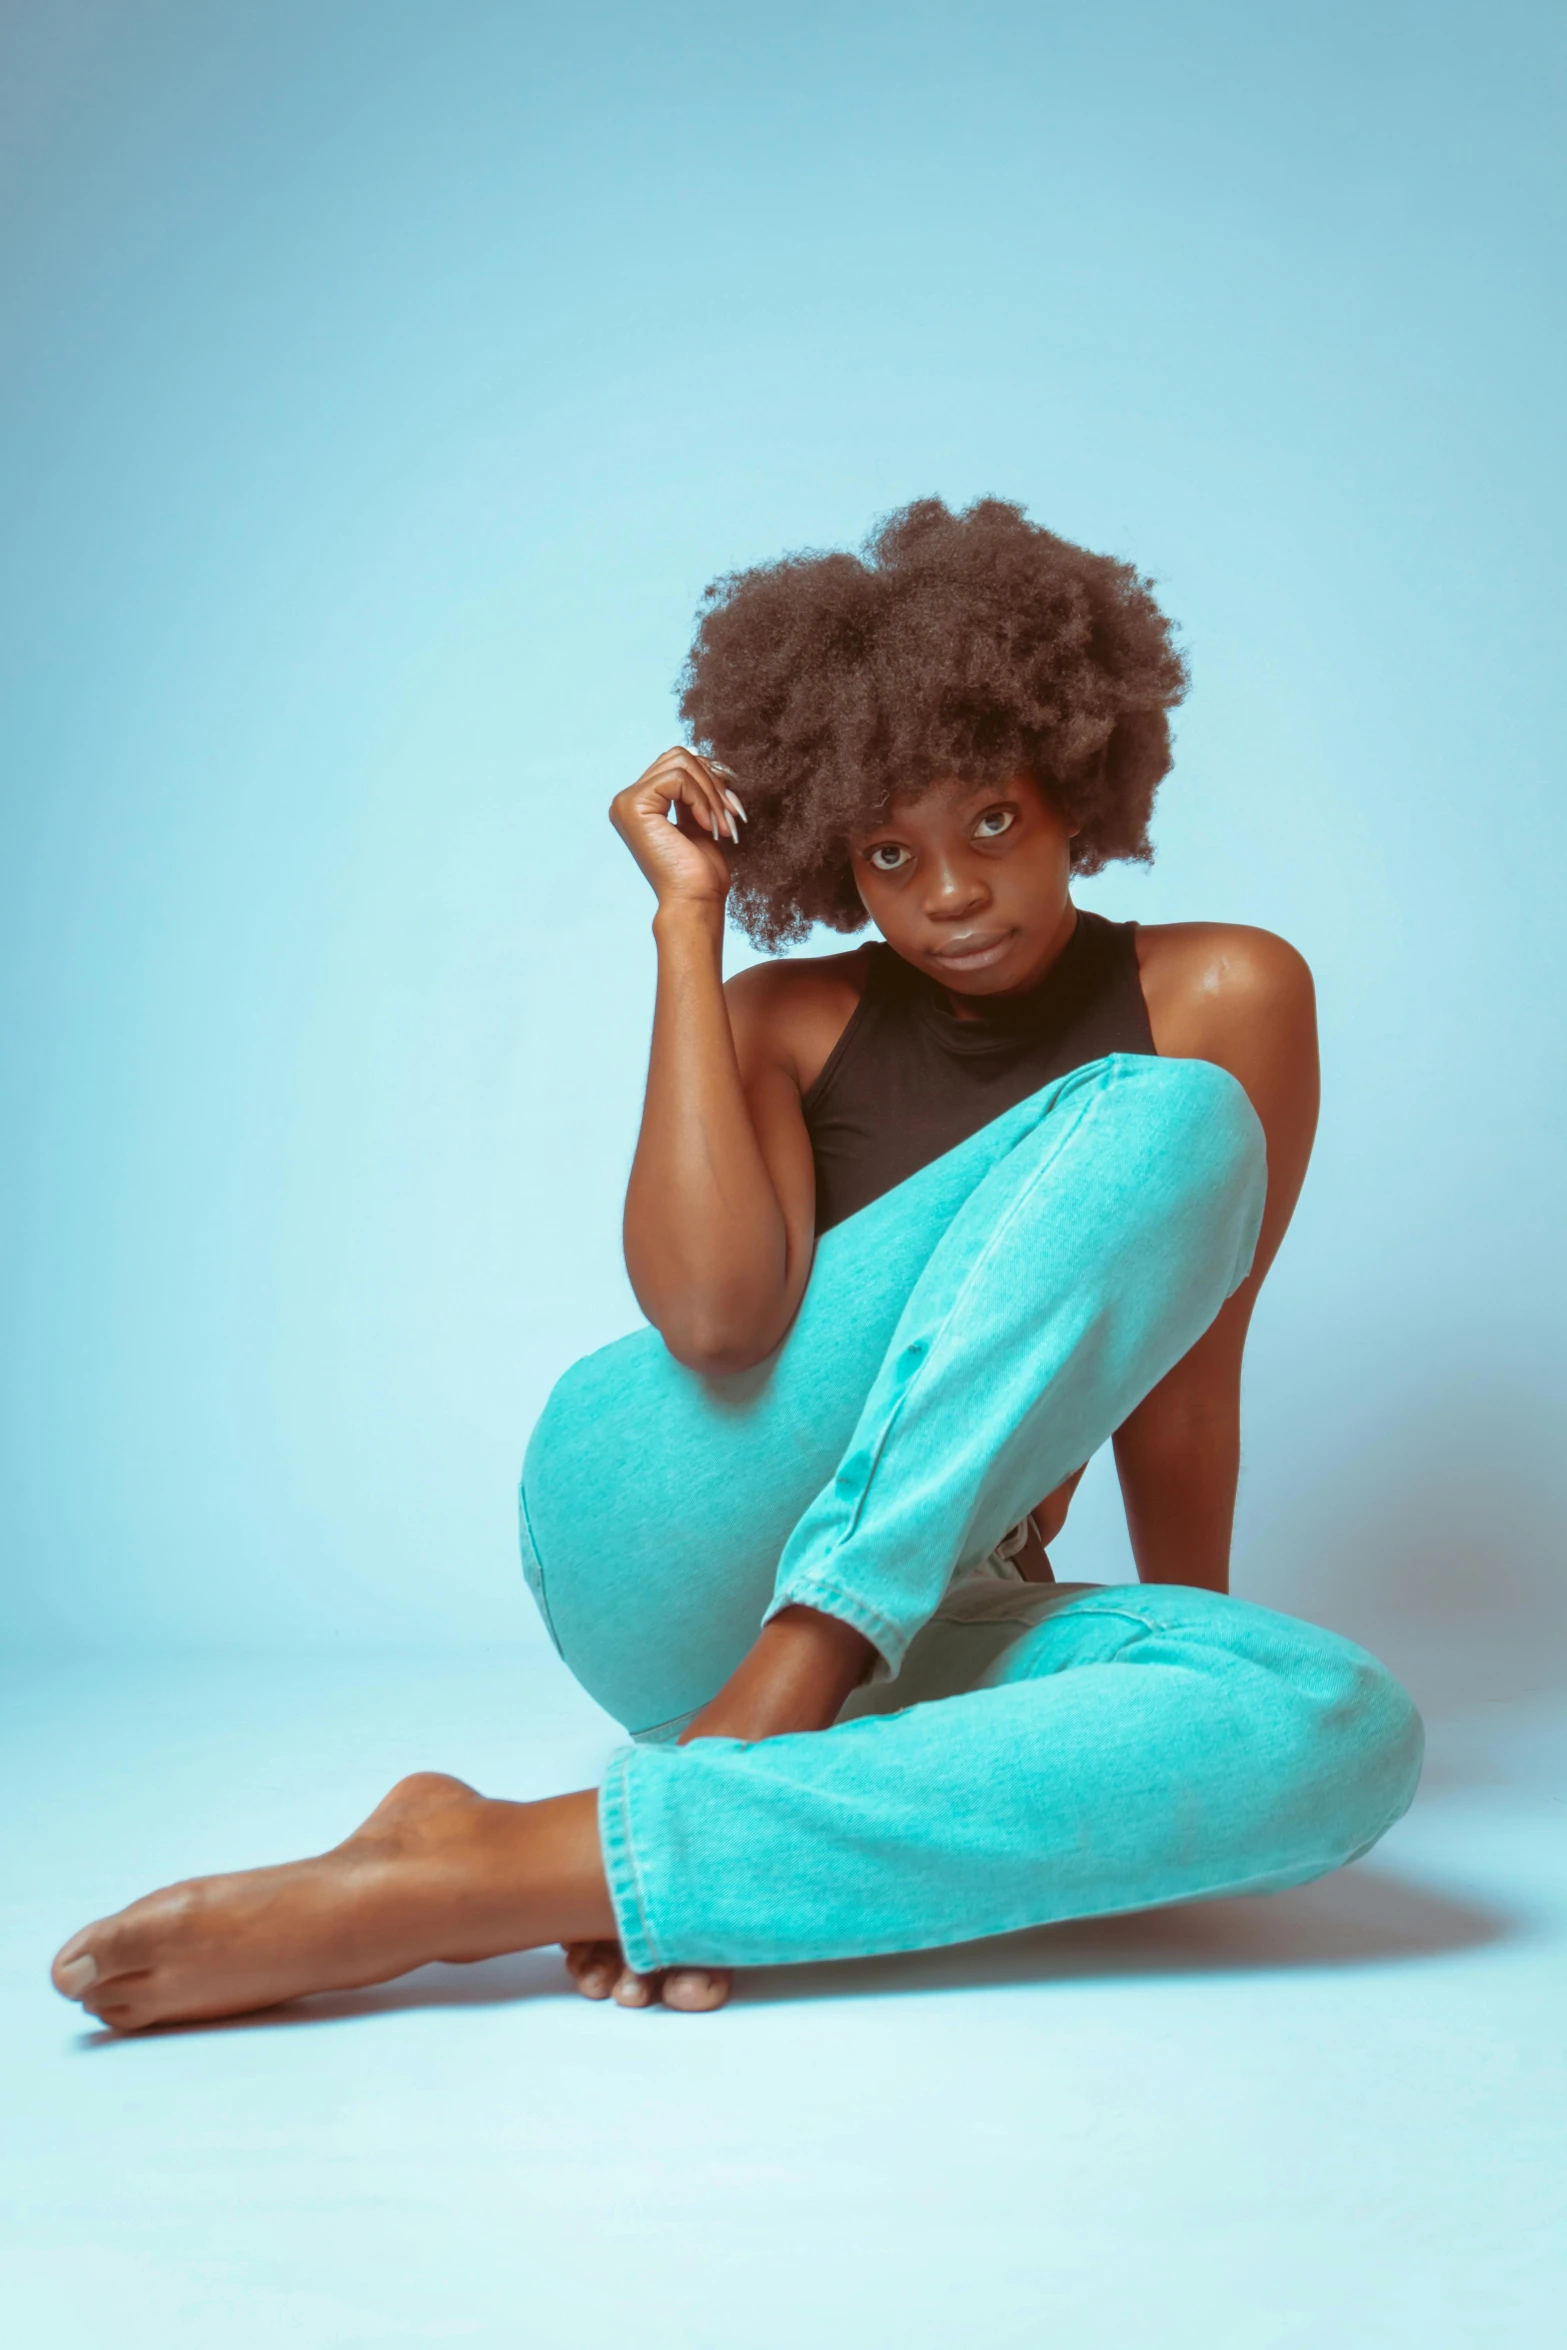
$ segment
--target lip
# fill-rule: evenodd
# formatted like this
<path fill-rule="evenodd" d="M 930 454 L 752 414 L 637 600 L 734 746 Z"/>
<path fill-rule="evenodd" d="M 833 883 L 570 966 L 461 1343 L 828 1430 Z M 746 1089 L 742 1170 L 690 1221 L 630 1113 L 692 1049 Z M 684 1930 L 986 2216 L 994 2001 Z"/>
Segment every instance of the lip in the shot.
<path fill-rule="evenodd" d="M 1002 959 L 1011 947 L 1015 935 L 1011 930 L 997 934 L 978 934 L 970 941 L 958 940 L 943 948 L 930 950 L 928 960 L 949 971 L 973 972 L 991 967 Z"/>

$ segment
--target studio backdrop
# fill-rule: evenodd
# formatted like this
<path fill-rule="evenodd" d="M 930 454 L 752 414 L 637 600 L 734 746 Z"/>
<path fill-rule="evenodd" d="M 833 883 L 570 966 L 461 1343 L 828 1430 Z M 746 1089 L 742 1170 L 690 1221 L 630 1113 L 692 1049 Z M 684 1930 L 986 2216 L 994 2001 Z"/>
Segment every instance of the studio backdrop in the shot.
<path fill-rule="evenodd" d="M 789 547 L 853 545 L 878 514 L 919 494 L 1012 496 L 1052 529 L 1137 562 L 1180 623 L 1193 674 L 1149 872 L 1112 868 L 1081 895 L 1117 918 L 1246 920 L 1284 932 L 1318 974 L 1326 1077 L 1320 1151 L 1252 1341 L 1236 1590 L 1375 1640 L 1416 1679 L 1438 1638 L 1491 1680 L 1548 1673 L 1562 1626 L 1562 882 L 1561 11 L 1522 0 L 1333 0 L 1314 8 L 847 0 L 747 6 L 392 0 L 15 0 L 0 26 L 0 774 L 4 795 L 6 1386 L 1 1484 L 8 1639 L 49 1650 L 502 1643 L 539 1637 L 515 1565 L 512 1494 L 527 1430 L 558 1371 L 636 1321 L 617 1242 L 651 1006 L 650 898 L 604 821 L 608 798 L 676 734 L 672 687 L 705 583 Z M 1131 1572 L 1103 1462 L 1059 1547 L 1064 1575 Z"/>

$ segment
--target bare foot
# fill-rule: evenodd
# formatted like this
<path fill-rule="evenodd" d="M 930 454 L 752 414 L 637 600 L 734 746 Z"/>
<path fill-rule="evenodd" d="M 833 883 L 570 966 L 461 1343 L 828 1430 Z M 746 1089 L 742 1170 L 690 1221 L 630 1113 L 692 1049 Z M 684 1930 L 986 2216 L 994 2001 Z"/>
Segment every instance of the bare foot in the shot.
<path fill-rule="evenodd" d="M 628 1967 L 618 1940 L 602 1939 L 566 1944 L 566 1965 L 582 1995 L 592 2000 L 611 1998 L 624 2007 L 645 2007 L 659 2002 L 684 2012 L 709 2012 L 725 2004 L 730 1994 L 732 1977 L 728 1969 L 679 1967 L 651 1975 L 639 1975 Z"/>
<path fill-rule="evenodd" d="M 612 1934 L 614 1926 L 599 1853 L 595 1798 L 590 1792 L 529 1804 L 492 1801 L 444 1774 L 419 1774 L 401 1781 L 355 1834 L 323 1856 L 283 1866 L 193 1880 L 162 1890 L 77 1933 L 62 1947 L 51 1972 L 57 1990 L 118 2031 L 244 2013 L 315 1992 L 377 1984 L 433 1960 L 469 1961 L 547 1942 Z"/>

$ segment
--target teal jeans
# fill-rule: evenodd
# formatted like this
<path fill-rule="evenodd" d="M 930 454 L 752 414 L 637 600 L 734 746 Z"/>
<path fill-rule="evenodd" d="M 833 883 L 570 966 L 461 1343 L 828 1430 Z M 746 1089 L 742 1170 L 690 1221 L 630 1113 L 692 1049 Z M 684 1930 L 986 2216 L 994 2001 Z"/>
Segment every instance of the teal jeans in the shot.
<path fill-rule="evenodd" d="M 1055 1082 L 821 1238 L 800 1314 L 775 1355 L 745 1374 L 710 1378 L 681 1367 L 648 1329 L 579 1362 L 556 1386 L 529 1446 L 520 1498 L 524 1570 L 557 1648 L 580 1682 L 631 1734 L 600 1790 L 601 1842 L 622 1944 L 633 1968 L 809 1961 L 945 1944 L 1054 1920 L 1300 1883 L 1361 1853 L 1407 1808 L 1418 1778 L 1423 1734 L 1411 1700 L 1374 1658 L 1333 1634 L 1217 1594 L 1178 1586 L 1031 1585 L 1010 1575 L 995 1546 L 1037 1500 L 1088 1459 L 1205 1330 L 1250 1268 L 1266 1185 L 1262 1129 L 1237 1082 L 1204 1063 L 1113 1055 Z M 762 1740 L 673 1741 L 748 1651 L 768 1614 L 796 1603 L 843 1618 L 871 1642 L 875 1668 L 830 1731 Z"/>

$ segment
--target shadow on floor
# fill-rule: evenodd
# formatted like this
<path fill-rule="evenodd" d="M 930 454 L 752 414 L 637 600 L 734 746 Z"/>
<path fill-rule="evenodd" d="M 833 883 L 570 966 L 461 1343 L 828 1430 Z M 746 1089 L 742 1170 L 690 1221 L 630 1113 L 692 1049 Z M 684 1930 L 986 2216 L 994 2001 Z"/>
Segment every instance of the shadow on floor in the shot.
<path fill-rule="evenodd" d="M 948 1949 L 830 1964 L 748 1970 L 735 1995 L 749 2004 L 815 1997 L 923 1992 L 1038 1983 L 1357 1966 L 1445 1956 L 1507 1940 L 1517 1929 L 1514 1921 L 1497 1911 L 1422 1887 L 1368 1864 L 1272 1895 L 1238 1896 L 1096 1920 L 1078 1920 Z"/>
<path fill-rule="evenodd" d="M 945 1949 L 870 1959 L 743 1970 L 733 2004 L 748 2006 L 809 1999 L 901 1995 L 1063 1982 L 1357 1966 L 1445 1956 L 1508 1939 L 1517 1929 L 1513 1919 L 1417 1885 L 1373 1865 L 1359 1865 L 1279 1894 L 1233 1897 L 1097 1920 L 1079 1920 Z M 381 1987 L 322 1995 L 256 2015 L 174 2028 L 180 2032 L 291 2029 L 417 2009 L 478 2007 L 573 1995 L 560 1952 L 549 1948 L 466 1965 L 430 1965 Z M 105 2030 L 80 2037 L 83 2050 L 135 2044 Z"/>

